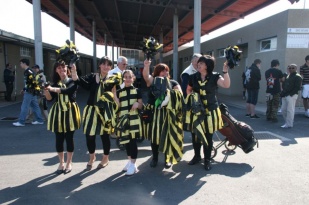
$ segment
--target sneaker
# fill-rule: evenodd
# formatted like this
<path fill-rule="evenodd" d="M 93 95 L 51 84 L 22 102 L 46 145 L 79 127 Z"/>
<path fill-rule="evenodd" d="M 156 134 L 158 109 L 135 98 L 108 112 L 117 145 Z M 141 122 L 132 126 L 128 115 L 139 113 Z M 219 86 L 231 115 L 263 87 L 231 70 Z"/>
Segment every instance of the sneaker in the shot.
<path fill-rule="evenodd" d="M 277 111 L 280 113 L 282 112 L 281 108 Z"/>
<path fill-rule="evenodd" d="M 138 168 L 137 170 L 136 164 L 130 163 L 130 166 L 129 166 L 125 175 L 130 176 L 138 172 Z"/>
<path fill-rule="evenodd" d="M 128 169 L 131 164 L 131 161 L 128 161 L 126 165 L 123 169 L 122 171 L 125 172 L 127 172 Z"/>
<path fill-rule="evenodd" d="M 37 125 L 41 125 L 45 123 L 43 122 L 35 121 L 30 124 Z"/>
<path fill-rule="evenodd" d="M 254 116 L 250 116 L 251 119 L 256 119 L 261 118 L 255 114 Z"/>
<path fill-rule="evenodd" d="M 252 116 L 249 114 L 244 115 L 247 117 L 248 117 Z"/>
<path fill-rule="evenodd" d="M 19 123 L 21 122 L 15 122 L 11 124 L 14 124 L 12 125 L 18 127 L 22 127 L 26 125 Z"/>
<path fill-rule="evenodd" d="M 289 126 L 285 124 L 280 127 L 282 128 L 292 128 L 292 126 Z"/>

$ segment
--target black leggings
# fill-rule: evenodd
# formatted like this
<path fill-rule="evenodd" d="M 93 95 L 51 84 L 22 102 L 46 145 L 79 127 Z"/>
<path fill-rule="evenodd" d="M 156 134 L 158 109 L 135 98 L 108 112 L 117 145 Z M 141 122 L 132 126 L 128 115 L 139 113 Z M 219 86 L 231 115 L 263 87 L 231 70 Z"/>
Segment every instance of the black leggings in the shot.
<path fill-rule="evenodd" d="M 126 150 L 127 154 L 127 156 L 130 156 L 132 160 L 133 159 L 136 159 L 137 157 L 138 152 L 136 139 L 131 139 L 130 142 L 125 145 Z"/>
<path fill-rule="evenodd" d="M 110 135 L 108 134 L 102 134 L 104 135 L 100 135 L 103 147 L 104 155 L 109 155 L 110 149 L 111 148 Z M 88 151 L 91 154 L 95 153 L 96 145 L 96 135 L 86 135 L 86 139 Z"/>
<path fill-rule="evenodd" d="M 65 133 L 63 133 L 55 132 L 56 140 L 56 151 L 59 152 L 63 152 L 64 150 L 64 140 L 66 140 L 67 153 L 68 152 L 74 152 L 74 143 L 73 139 L 74 131 L 69 131 Z"/>
<path fill-rule="evenodd" d="M 210 160 L 211 156 L 212 146 L 213 148 L 213 142 L 212 137 L 213 139 L 213 134 L 207 133 L 206 132 L 206 137 L 208 144 L 208 146 L 203 140 L 203 145 L 204 159 L 206 160 Z M 200 151 L 202 143 L 198 140 L 196 142 L 195 138 L 195 134 L 193 132 L 192 134 L 192 142 L 194 150 L 195 156 L 200 156 Z"/>

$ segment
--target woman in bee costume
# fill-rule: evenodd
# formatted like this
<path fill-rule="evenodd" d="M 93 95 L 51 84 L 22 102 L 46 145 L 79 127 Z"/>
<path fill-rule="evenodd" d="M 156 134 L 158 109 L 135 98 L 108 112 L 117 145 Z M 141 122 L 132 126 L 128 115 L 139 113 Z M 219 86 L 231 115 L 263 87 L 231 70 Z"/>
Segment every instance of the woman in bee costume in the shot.
<path fill-rule="evenodd" d="M 105 56 L 100 59 L 99 64 L 99 69 L 98 73 L 92 73 L 88 75 L 82 77 L 78 77 L 77 73 L 75 68 L 72 68 L 72 76 L 73 80 L 77 82 L 77 84 L 89 91 L 89 95 L 86 106 L 83 112 L 83 131 L 86 136 L 87 147 L 89 152 L 90 158 L 88 164 L 87 162 L 86 170 L 90 171 L 95 160 L 96 139 L 96 135 L 100 135 L 103 146 L 104 153 L 101 162 L 98 164 L 97 169 L 103 168 L 107 166 L 109 162 L 109 154 L 111 145 L 110 138 L 110 134 L 115 124 L 117 104 L 114 100 L 114 93 L 116 93 L 116 89 L 113 83 L 109 83 L 108 72 L 111 68 L 112 62 L 109 58 Z"/>
<path fill-rule="evenodd" d="M 48 101 L 55 101 L 51 108 L 48 116 L 48 120 L 47 129 L 55 133 L 56 137 L 56 148 L 58 155 L 60 164 L 57 170 L 58 174 L 71 172 L 72 168 L 72 160 L 74 149 L 74 143 L 73 139 L 74 131 L 80 128 L 81 122 L 80 111 L 78 106 L 76 102 L 75 103 L 77 86 L 72 79 L 68 77 L 68 70 L 66 65 L 62 62 L 57 62 L 54 64 L 53 85 L 45 87 L 44 92 L 45 96 Z M 67 147 L 67 153 L 66 168 L 64 169 L 64 151 L 63 145 L 65 139 Z"/>
<path fill-rule="evenodd" d="M 155 66 L 154 69 L 153 75 L 149 75 L 149 69 L 151 61 L 147 59 L 144 62 L 143 76 L 150 90 L 146 109 L 153 111 L 151 122 L 144 125 L 144 136 L 151 141 L 152 154 L 153 154 L 152 160 L 150 164 L 151 167 L 156 167 L 158 160 L 158 151 L 163 152 L 165 156 L 165 167 L 170 168 L 172 164 L 176 164 L 182 157 L 183 153 L 183 130 L 182 117 L 184 101 L 180 85 L 176 81 L 168 79 L 169 67 L 165 64 L 161 63 Z"/>
<path fill-rule="evenodd" d="M 189 83 L 187 87 L 187 95 L 186 101 L 188 110 L 185 121 L 186 130 L 192 131 L 192 141 L 195 155 L 189 163 L 190 166 L 197 163 L 201 160 L 200 149 L 202 143 L 204 148 L 204 167 L 207 171 L 211 169 L 210 160 L 213 143 L 212 139 L 213 133 L 223 127 L 223 122 L 221 118 L 221 114 L 216 96 L 217 85 L 223 88 L 229 88 L 230 84 L 230 80 L 228 72 L 229 68 L 225 62 L 222 70 L 223 76 L 213 71 L 215 64 L 215 60 L 212 56 L 206 55 L 199 58 L 198 63 L 198 72 L 189 76 Z"/>
<path fill-rule="evenodd" d="M 138 152 L 136 139 L 140 137 L 142 133 L 141 132 L 142 128 L 140 119 L 138 113 L 138 109 L 141 109 L 143 105 L 142 100 L 142 95 L 139 89 L 138 89 L 133 86 L 134 78 L 135 76 L 131 70 L 124 70 L 123 73 L 124 88 L 117 90 L 117 95 L 115 96 L 115 100 L 119 107 L 118 112 L 119 110 L 119 120 L 115 128 L 117 130 L 117 136 L 121 138 L 121 143 L 125 144 L 126 151 L 127 153 L 128 161 L 126 165 L 123 170 L 126 172 L 126 175 L 131 175 L 135 174 L 138 170 L 136 165 L 136 161 Z"/>

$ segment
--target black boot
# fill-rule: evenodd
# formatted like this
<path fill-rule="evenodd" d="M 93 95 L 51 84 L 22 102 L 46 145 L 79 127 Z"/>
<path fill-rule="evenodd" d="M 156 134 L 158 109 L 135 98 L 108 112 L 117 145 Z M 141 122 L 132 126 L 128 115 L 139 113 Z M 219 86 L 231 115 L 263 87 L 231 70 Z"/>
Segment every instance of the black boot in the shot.
<path fill-rule="evenodd" d="M 212 168 L 211 165 L 210 160 L 206 160 L 205 158 L 204 163 L 204 167 L 206 171 L 212 170 L 210 169 Z"/>
<path fill-rule="evenodd" d="M 194 156 L 190 162 L 189 161 L 188 165 L 193 165 L 199 163 L 201 160 L 201 156 L 198 156 L 194 155 Z"/>
<path fill-rule="evenodd" d="M 150 167 L 156 167 L 158 162 L 158 153 L 159 155 L 158 151 L 159 145 L 154 145 L 156 144 L 151 143 L 151 146 L 153 155 L 150 165 Z"/>
<path fill-rule="evenodd" d="M 199 163 L 201 160 L 200 150 L 201 148 L 201 143 L 196 142 L 194 138 L 194 134 L 192 137 L 192 143 L 194 151 L 194 156 L 190 162 L 189 161 L 188 165 L 193 165 Z"/>

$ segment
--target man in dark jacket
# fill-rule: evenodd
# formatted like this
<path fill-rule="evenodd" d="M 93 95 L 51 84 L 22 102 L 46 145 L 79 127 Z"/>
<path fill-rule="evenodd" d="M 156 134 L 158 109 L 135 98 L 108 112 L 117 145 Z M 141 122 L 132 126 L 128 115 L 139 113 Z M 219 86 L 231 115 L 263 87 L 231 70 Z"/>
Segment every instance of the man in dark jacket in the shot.
<path fill-rule="evenodd" d="M 11 96 L 13 91 L 15 76 L 15 71 L 12 67 L 10 63 L 8 63 L 7 65 L 6 63 L 6 68 L 4 70 L 4 75 L 3 73 L 4 79 L 4 80 L 6 87 L 6 91 L 5 100 L 7 101 L 11 101 Z"/>
<path fill-rule="evenodd" d="M 277 115 L 277 113 L 280 101 L 281 86 L 280 83 L 282 82 L 283 74 L 281 70 L 279 68 L 280 62 L 276 59 L 271 61 L 271 68 L 269 69 L 265 72 L 266 84 L 266 98 L 267 104 L 266 117 L 268 121 L 277 122 L 278 122 Z"/>
<path fill-rule="evenodd" d="M 246 116 L 251 118 L 252 119 L 260 118 L 255 113 L 255 107 L 257 103 L 258 99 L 258 94 L 260 86 L 259 87 L 259 82 L 261 79 L 261 73 L 260 71 L 261 61 L 260 59 L 256 59 L 249 69 L 246 72 L 247 92 L 248 95 L 246 108 L 247 112 Z"/>
<path fill-rule="evenodd" d="M 296 64 L 292 64 L 290 65 L 289 66 L 289 71 L 290 73 L 285 80 L 283 90 L 281 94 L 282 100 L 282 109 L 281 107 L 283 117 L 285 121 L 285 124 L 280 127 L 284 128 L 292 128 L 294 120 L 295 108 L 296 101 L 298 97 L 298 93 L 301 89 L 302 81 L 302 77 L 297 72 L 297 66 Z"/>

